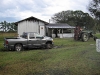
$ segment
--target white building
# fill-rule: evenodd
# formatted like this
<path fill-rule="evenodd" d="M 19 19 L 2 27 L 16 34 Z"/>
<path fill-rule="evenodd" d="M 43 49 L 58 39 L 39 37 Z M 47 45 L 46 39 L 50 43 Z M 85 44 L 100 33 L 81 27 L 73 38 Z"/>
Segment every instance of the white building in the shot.
<path fill-rule="evenodd" d="M 52 37 L 66 38 L 67 37 L 73 37 L 74 35 L 73 31 L 75 27 L 69 25 L 65 23 L 66 24 L 60 23 L 62 24 L 50 24 L 44 21 L 34 17 L 30 17 L 19 21 L 15 23 L 17 25 L 18 29 L 17 31 L 19 36 L 23 34 L 23 32 L 36 32 L 41 34 L 42 35 L 46 35 Z"/>
<path fill-rule="evenodd" d="M 23 32 L 36 32 L 41 34 L 42 35 L 46 35 L 46 29 L 45 25 L 48 24 L 48 23 L 44 21 L 34 17 L 30 17 L 19 21 L 14 24 L 16 24 L 18 28 L 17 33 L 18 31 L 18 35 L 22 35 Z"/>

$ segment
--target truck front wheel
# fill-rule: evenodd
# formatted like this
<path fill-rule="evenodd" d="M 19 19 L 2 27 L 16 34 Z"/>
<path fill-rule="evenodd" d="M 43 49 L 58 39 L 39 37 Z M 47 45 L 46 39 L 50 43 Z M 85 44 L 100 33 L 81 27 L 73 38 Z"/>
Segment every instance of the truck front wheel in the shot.
<path fill-rule="evenodd" d="M 24 47 L 20 44 L 16 44 L 15 47 L 15 51 L 21 51 L 23 48 Z"/>
<path fill-rule="evenodd" d="M 50 49 L 54 46 L 50 43 L 47 43 L 46 46 L 47 49 Z"/>

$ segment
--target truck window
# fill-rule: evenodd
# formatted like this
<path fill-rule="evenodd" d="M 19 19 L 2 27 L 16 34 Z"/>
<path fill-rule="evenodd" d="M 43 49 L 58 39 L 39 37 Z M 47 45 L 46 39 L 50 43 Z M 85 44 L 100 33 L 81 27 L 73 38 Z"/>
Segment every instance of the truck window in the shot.
<path fill-rule="evenodd" d="M 43 38 L 43 36 L 37 33 L 38 34 L 35 34 L 37 39 L 39 39 Z"/>
<path fill-rule="evenodd" d="M 30 33 L 29 35 L 29 39 L 34 39 L 35 38 L 34 33 Z"/>
<path fill-rule="evenodd" d="M 22 39 L 23 38 L 27 39 L 27 33 L 25 33 L 22 35 Z"/>

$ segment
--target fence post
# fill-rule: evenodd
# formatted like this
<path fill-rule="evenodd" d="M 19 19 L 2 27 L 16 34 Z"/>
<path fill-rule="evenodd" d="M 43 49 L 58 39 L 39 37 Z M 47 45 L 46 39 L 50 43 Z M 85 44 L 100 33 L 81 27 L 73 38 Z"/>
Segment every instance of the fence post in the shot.
<path fill-rule="evenodd" d="M 96 39 L 96 51 L 99 52 L 100 52 L 100 39 Z"/>

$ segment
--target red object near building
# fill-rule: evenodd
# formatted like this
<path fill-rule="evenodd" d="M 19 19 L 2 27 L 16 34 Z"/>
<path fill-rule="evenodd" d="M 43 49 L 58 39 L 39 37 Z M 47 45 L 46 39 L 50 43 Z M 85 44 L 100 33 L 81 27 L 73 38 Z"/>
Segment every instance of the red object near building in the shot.
<path fill-rule="evenodd" d="M 80 26 L 76 26 L 76 28 L 74 30 L 74 40 L 79 40 L 79 37 L 81 36 L 79 36 L 82 30 Z"/>

